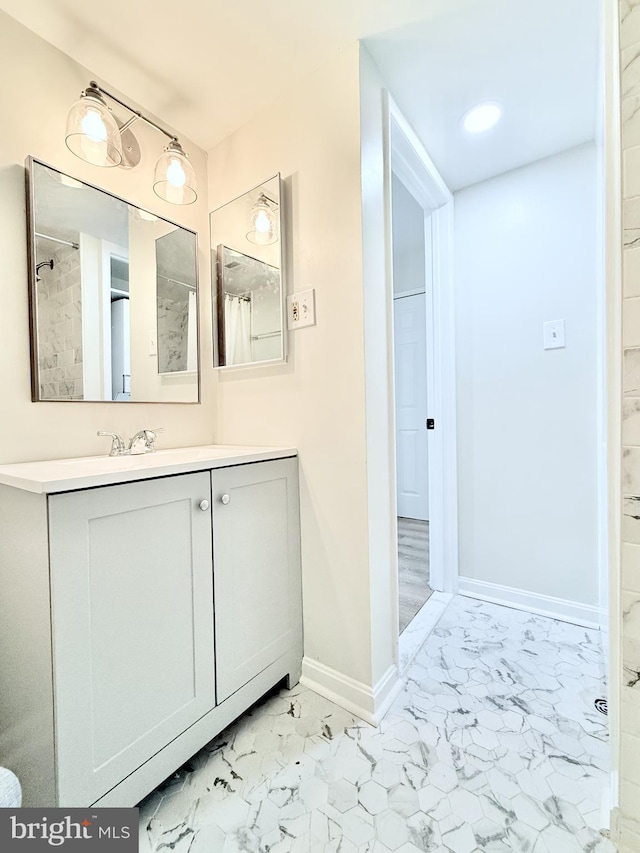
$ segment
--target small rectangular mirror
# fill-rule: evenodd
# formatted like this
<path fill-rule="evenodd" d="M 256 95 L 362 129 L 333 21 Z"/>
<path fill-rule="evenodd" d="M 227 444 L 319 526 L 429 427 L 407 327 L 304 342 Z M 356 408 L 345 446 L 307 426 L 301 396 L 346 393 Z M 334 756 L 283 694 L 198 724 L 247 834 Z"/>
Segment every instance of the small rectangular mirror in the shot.
<path fill-rule="evenodd" d="M 199 403 L 197 234 L 30 158 L 28 162 L 29 196 L 30 295 L 32 342 L 32 396 L 34 401 L 91 401 L 185 403 Z"/>
<path fill-rule="evenodd" d="M 217 306 L 218 367 L 237 367 L 284 361 L 286 357 L 285 308 L 285 289 L 283 277 L 283 226 L 281 210 L 281 181 L 279 174 L 211 213 L 210 218 L 212 265 Z"/>

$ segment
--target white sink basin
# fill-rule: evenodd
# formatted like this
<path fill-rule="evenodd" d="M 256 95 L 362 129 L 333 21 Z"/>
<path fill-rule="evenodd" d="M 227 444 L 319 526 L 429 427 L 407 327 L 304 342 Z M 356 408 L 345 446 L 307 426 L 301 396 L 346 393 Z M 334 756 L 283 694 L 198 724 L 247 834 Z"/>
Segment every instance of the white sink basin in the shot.
<path fill-rule="evenodd" d="M 85 457 L 61 460 L 57 463 L 64 466 L 81 467 L 91 471 L 102 470 L 107 471 L 120 470 L 133 470 L 141 468 L 157 467 L 161 465 L 170 465 L 191 460 L 195 461 L 203 459 L 224 458 L 236 455 L 241 448 L 226 446 L 218 447 L 200 447 L 159 450 L 152 453 L 118 456 L 107 456 Z"/>

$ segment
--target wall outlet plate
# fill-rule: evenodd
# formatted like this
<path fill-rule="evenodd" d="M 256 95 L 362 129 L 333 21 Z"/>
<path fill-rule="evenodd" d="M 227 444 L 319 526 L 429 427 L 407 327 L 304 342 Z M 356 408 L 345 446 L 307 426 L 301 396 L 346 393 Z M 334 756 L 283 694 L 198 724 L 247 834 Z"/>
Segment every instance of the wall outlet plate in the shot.
<path fill-rule="evenodd" d="M 315 308 L 315 288 L 287 296 L 287 324 L 288 330 L 294 330 L 308 326 L 315 325 L 316 321 Z"/>

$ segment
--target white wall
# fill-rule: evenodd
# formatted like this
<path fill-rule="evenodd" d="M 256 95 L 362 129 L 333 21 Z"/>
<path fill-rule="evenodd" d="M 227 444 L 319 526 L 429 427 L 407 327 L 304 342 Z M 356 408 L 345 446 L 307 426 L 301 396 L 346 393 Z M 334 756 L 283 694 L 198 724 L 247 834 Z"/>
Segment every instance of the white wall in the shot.
<path fill-rule="evenodd" d="M 373 617 L 370 596 L 364 372 L 362 234 L 358 44 L 354 44 L 275 101 L 268 109 L 209 152 L 210 204 L 213 210 L 279 170 L 284 180 L 284 211 L 289 293 L 315 287 L 317 324 L 290 334 L 288 364 L 219 374 L 217 385 L 216 441 L 298 446 L 300 454 L 305 660 L 311 669 L 324 667 L 370 688 L 392 661 L 392 644 L 380 659 L 372 654 Z"/>
<path fill-rule="evenodd" d="M 457 349 L 459 541 L 461 576 L 593 606 L 598 606 L 597 477 L 597 290 L 599 286 L 597 255 L 597 169 L 595 145 L 589 143 L 474 186 L 455 194 L 456 335 Z M 565 319 L 567 348 L 543 351 L 543 321 Z"/>
<path fill-rule="evenodd" d="M 205 153 L 184 138 L 183 142 L 190 155 L 200 182 L 200 197 L 194 205 L 182 208 L 162 202 L 152 191 L 153 167 L 164 143 L 161 135 L 142 124 L 134 127 L 143 152 L 143 163 L 133 170 L 95 168 L 70 154 L 63 141 L 67 111 L 94 75 L 8 16 L 0 12 L 0 62 L 5 82 L 0 89 L 0 112 L 4 116 L 0 163 L 0 289 L 2 296 L 0 335 L 6 366 L 3 375 L 0 426 L 0 462 L 7 462 L 107 453 L 109 443 L 95 435 L 98 429 L 113 430 L 130 435 L 143 426 L 165 426 L 161 444 L 167 447 L 211 442 L 214 412 L 212 355 L 208 306 L 210 297 Z M 201 293 L 202 331 L 203 402 L 202 406 L 89 403 L 31 403 L 30 376 L 24 161 L 30 154 L 77 178 L 86 181 L 199 232 L 199 268 Z"/>
<path fill-rule="evenodd" d="M 424 212 L 421 206 L 397 176 L 392 174 L 392 218 L 393 240 L 393 284 L 394 296 L 408 291 L 425 290 L 425 237 Z"/>

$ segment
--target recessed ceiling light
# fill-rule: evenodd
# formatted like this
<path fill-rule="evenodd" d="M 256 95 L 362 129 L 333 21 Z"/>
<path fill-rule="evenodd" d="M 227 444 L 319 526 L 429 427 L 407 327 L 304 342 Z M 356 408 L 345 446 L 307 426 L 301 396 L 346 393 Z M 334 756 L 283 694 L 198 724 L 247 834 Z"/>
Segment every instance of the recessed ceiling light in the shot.
<path fill-rule="evenodd" d="M 492 102 L 487 102 L 478 105 L 467 112 L 462 119 L 462 123 L 465 130 L 471 133 L 479 133 L 490 129 L 499 121 L 502 115 L 502 108 L 498 103 Z"/>

